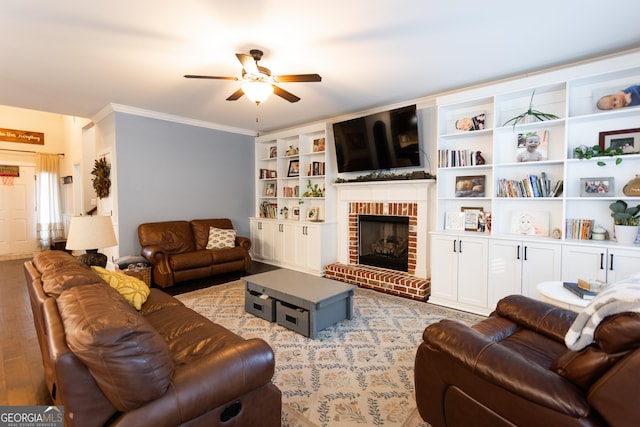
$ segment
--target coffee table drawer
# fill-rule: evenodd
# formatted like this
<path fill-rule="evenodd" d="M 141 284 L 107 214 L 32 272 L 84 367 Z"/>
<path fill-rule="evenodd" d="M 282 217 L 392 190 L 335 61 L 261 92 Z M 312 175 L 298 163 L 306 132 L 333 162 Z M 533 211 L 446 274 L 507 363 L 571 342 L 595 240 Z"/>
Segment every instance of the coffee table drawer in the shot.
<path fill-rule="evenodd" d="M 276 321 L 275 300 L 269 297 L 265 298 L 261 298 L 261 294 L 255 291 L 245 290 L 245 311 L 249 313 L 264 319 L 270 322 Z"/>
<path fill-rule="evenodd" d="M 278 324 L 291 330 L 301 334 L 307 337 L 309 336 L 309 311 L 308 311 L 280 301 L 276 301 L 276 320 Z"/>

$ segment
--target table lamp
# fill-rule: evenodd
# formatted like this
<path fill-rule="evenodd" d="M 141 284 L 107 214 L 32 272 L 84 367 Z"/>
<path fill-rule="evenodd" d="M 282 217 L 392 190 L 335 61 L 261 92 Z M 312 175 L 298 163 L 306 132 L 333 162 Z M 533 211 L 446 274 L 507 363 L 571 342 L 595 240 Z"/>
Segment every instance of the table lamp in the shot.
<path fill-rule="evenodd" d="M 66 245 L 66 249 L 71 250 L 85 250 L 86 254 L 81 255 L 78 257 L 81 261 L 90 266 L 95 265 L 95 266 L 106 267 L 107 261 L 107 256 L 97 252 L 98 249 L 118 245 L 110 216 L 98 216 L 77 216 L 71 218 Z"/>

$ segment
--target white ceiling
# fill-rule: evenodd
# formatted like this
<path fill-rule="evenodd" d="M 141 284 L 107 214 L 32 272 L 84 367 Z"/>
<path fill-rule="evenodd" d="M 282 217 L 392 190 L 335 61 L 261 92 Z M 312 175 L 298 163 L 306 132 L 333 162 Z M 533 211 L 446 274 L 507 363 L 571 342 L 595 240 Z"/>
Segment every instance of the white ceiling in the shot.
<path fill-rule="evenodd" d="M 257 107 L 245 97 L 233 102 L 224 100 L 240 86 L 234 81 L 184 79 L 183 74 L 240 76 L 241 66 L 234 55 L 257 47 L 265 52 L 261 64 L 276 74 L 319 73 L 323 79 L 321 83 L 282 83 L 281 87 L 303 98 L 294 105 L 274 95 L 259 107 L 260 131 L 274 130 L 415 99 L 449 90 L 640 47 L 639 0 L 537 0 L 528 2 L 508 0 L 328 0 L 311 2 L 302 0 L 186 0 L 181 2 L 165 0 L 3 0 L 0 24 L 0 104 L 89 118 L 111 103 L 218 124 L 229 127 L 255 131 Z"/>

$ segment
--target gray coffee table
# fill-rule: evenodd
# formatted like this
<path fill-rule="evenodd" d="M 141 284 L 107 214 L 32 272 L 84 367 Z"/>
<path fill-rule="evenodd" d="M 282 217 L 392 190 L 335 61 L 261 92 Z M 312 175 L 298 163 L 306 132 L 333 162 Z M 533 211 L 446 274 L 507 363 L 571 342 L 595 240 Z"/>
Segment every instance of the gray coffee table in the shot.
<path fill-rule="evenodd" d="M 288 269 L 279 269 L 264 273 L 243 277 L 245 284 L 245 310 L 250 313 L 277 323 L 312 339 L 316 337 L 317 332 L 344 319 L 351 319 L 353 315 L 353 298 L 354 290 L 357 286 Z"/>

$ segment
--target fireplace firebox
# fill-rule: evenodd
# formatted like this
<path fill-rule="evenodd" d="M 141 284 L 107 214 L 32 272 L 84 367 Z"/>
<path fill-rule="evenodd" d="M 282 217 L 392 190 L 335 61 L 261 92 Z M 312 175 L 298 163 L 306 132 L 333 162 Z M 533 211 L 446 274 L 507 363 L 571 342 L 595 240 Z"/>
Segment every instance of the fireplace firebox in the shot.
<path fill-rule="evenodd" d="M 409 242 L 409 217 L 405 216 L 373 215 L 358 215 L 358 264 L 361 264 L 407 272 L 408 268 Z"/>

